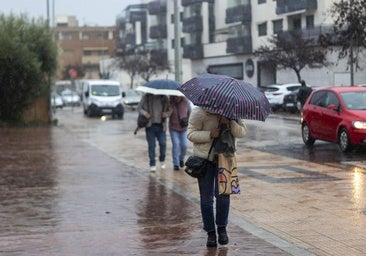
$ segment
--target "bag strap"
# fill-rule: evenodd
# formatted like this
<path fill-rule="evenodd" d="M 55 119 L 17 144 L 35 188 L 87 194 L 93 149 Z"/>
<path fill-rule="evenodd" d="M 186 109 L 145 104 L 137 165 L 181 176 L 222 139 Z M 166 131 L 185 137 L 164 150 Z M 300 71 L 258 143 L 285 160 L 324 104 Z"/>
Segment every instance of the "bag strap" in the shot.
<path fill-rule="evenodd" d="M 217 137 L 216 139 L 215 137 L 211 145 L 209 150 L 207 159 L 209 159 L 211 153 L 217 141 Z"/>

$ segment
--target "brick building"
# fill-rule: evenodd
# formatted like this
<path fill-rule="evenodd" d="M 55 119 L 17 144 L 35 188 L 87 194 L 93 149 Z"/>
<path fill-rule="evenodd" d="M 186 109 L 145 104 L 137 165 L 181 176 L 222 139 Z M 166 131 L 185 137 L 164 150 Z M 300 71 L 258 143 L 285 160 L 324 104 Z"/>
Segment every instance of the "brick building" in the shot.
<path fill-rule="evenodd" d="M 56 18 L 55 39 L 58 43 L 60 48 L 59 63 L 57 78 L 59 80 L 63 79 L 62 75 L 68 65 L 79 66 L 84 69 L 85 75 L 83 78 L 90 79 L 99 78 L 99 65 L 101 60 L 109 58 L 115 54 L 116 44 L 116 28 L 113 26 L 85 26 L 79 27 L 76 18 L 73 16 L 64 16 Z"/>

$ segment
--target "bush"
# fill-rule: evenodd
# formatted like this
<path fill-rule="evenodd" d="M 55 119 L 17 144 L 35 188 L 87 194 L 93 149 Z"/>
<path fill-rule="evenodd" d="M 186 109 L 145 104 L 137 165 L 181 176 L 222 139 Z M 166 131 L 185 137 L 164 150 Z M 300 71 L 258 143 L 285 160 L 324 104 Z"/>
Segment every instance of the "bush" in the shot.
<path fill-rule="evenodd" d="M 13 15 L 8 16 L 0 15 L 0 112 L 0 120 L 7 122 L 20 122 L 24 111 L 35 99 L 43 95 L 49 94 L 50 79 L 54 76 L 57 66 L 57 48 L 52 38 L 53 34 L 47 23 L 42 20 L 29 20 L 26 16 L 22 15 L 18 17 Z"/>

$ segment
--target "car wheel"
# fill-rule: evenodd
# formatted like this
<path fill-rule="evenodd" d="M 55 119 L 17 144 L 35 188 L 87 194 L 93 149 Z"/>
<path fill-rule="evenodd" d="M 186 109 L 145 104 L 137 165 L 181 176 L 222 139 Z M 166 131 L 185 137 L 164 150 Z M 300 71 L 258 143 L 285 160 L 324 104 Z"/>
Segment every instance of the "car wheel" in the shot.
<path fill-rule="evenodd" d="M 338 142 L 339 148 L 342 152 L 346 152 L 350 150 L 351 149 L 351 145 L 348 132 L 347 131 L 345 128 L 341 128 L 338 135 Z"/>
<path fill-rule="evenodd" d="M 86 113 L 88 117 L 91 117 L 93 113 L 92 112 L 90 108 L 90 106 L 87 110 L 87 113 Z"/>
<path fill-rule="evenodd" d="M 308 125 L 305 123 L 303 123 L 302 128 L 302 138 L 304 143 L 308 146 L 312 146 L 314 144 L 315 140 L 311 135 L 310 129 Z"/>

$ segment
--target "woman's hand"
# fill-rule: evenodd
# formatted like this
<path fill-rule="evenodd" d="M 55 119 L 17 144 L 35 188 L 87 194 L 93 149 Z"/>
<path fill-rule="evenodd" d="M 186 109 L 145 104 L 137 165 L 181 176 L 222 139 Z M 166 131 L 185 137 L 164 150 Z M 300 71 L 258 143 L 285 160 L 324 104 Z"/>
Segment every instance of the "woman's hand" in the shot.
<path fill-rule="evenodd" d="M 230 122 L 230 120 L 223 116 L 220 116 L 220 123 L 223 124 L 229 124 Z"/>
<path fill-rule="evenodd" d="M 220 130 L 221 129 L 217 128 L 215 129 L 210 132 L 210 136 L 211 138 L 215 138 L 219 137 L 220 131 Z"/>

